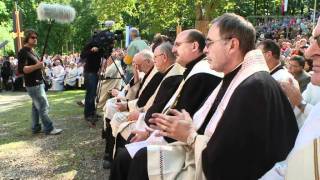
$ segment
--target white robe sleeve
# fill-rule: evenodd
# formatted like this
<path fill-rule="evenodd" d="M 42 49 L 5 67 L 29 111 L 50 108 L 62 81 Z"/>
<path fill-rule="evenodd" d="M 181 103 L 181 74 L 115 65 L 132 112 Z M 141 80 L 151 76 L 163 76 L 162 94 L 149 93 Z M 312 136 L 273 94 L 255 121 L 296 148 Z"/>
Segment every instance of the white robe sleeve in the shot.
<path fill-rule="evenodd" d="M 287 167 L 287 162 L 285 161 L 281 161 L 283 162 L 279 162 L 274 165 L 274 167 L 261 177 L 259 180 L 285 180 L 285 175 Z"/>

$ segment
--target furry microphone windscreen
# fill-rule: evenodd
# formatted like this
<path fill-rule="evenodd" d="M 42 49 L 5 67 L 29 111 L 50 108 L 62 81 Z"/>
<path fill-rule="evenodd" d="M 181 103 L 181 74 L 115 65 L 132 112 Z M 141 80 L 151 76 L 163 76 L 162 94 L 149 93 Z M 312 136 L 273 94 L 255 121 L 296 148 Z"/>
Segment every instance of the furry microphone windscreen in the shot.
<path fill-rule="evenodd" d="M 55 20 L 55 22 L 62 23 L 71 23 L 75 18 L 76 11 L 75 10 L 73 7 L 65 5 L 57 4 L 40 3 L 39 7 L 38 5 L 37 12 L 38 20 Z"/>
<path fill-rule="evenodd" d="M 116 23 L 114 21 L 108 20 L 110 21 L 106 21 L 103 23 L 106 28 L 110 28 Z"/>

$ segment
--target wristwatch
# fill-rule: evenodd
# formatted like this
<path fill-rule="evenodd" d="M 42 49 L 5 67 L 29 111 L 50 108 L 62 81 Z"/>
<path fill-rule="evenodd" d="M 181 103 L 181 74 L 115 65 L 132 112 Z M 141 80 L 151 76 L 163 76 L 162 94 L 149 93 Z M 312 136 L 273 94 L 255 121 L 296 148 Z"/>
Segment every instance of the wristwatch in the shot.
<path fill-rule="evenodd" d="M 195 141 L 197 136 L 198 136 L 197 132 L 194 132 L 190 134 L 187 138 L 187 143 L 189 146 L 193 145 Z"/>

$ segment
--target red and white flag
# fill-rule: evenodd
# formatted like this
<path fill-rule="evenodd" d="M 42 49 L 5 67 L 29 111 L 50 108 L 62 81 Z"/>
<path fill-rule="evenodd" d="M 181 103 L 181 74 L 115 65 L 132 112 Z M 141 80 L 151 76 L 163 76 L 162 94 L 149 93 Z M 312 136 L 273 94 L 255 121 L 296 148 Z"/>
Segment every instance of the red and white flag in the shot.
<path fill-rule="evenodd" d="M 287 12 L 288 6 L 288 0 L 282 0 L 282 1 L 281 7 L 282 15 L 286 14 L 284 13 Z"/>

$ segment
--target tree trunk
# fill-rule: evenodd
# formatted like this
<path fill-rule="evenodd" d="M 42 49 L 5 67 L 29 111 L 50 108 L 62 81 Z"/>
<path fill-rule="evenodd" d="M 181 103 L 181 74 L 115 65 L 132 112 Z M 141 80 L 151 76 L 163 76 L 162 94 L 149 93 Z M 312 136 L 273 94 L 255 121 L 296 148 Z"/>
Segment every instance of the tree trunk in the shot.
<path fill-rule="evenodd" d="M 199 30 L 206 35 L 209 29 L 209 26 L 210 22 L 214 17 L 213 18 L 214 13 L 211 13 L 217 11 L 221 3 L 221 0 L 205 0 L 207 1 L 202 1 L 202 3 L 199 2 L 201 1 L 197 1 L 195 5 L 196 7 L 196 19 L 195 28 Z M 205 10 L 203 13 L 203 9 Z"/>
<path fill-rule="evenodd" d="M 195 2 L 195 11 L 196 15 L 195 13 L 196 18 L 196 22 L 198 20 L 202 20 L 203 19 L 202 8 L 202 4 L 199 2 Z"/>

